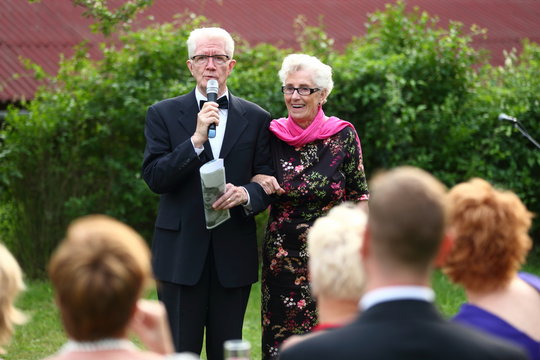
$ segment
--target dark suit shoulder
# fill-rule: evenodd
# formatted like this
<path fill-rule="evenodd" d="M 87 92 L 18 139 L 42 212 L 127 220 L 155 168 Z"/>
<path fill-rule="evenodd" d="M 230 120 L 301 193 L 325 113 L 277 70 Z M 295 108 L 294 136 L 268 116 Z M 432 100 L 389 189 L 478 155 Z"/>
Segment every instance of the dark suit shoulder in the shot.
<path fill-rule="evenodd" d="M 195 98 L 194 91 L 191 91 L 191 92 L 178 96 L 161 100 L 151 105 L 151 106 L 160 108 L 165 107 L 177 106 L 182 104 L 183 102 L 188 101 L 194 101 Z"/>
<path fill-rule="evenodd" d="M 524 349 L 514 344 L 507 341 L 459 324 L 450 322 L 444 322 L 453 336 L 453 340 L 456 345 L 462 344 L 460 351 L 464 354 L 463 358 L 471 359 L 478 358 L 489 359 L 528 359 Z"/>
<path fill-rule="evenodd" d="M 352 359 L 398 359 L 402 360 L 413 359 L 447 359 L 474 360 L 478 359 L 507 360 L 527 359 L 523 350 L 488 336 L 446 321 L 439 315 L 431 304 L 414 301 L 396 301 L 396 302 L 378 305 L 359 316 L 357 320 L 346 326 L 303 341 L 285 350 L 280 356 L 281 360 L 309 360 L 336 358 L 341 360 Z"/>

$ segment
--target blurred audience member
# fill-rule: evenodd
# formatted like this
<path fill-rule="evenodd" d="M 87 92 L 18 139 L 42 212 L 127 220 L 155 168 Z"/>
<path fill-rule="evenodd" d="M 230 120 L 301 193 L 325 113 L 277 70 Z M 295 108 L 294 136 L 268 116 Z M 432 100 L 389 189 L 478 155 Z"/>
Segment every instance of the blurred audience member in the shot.
<path fill-rule="evenodd" d="M 69 340 L 51 360 L 76 359 L 148 359 L 185 358 L 183 354 L 173 355 L 173 346 L 164 306 L 159 302 L 139 299 L 152 281 L 149 249 L 143 239 L 130 227 L 114 219 L 99 214 L 78 219 L 69 226 L 66 236 L 50 260 L 48 271 L 53 286 L 62 321 Z M 141 351 L 127 338 L 130 328 L 138 336 L 149 351 Z"/>
<path fill-rule="evenodd" d="M 532 245 L 532 241 L 528 234 L 533 216 L 514 193 L 496 189 L 483 179 L 472 179 L 471 181 L 456 185 L 449 193 L 451 209 L 451 224 L 455 233 L 455 242 L 452 250 L 446 261 L 445 271 L 452 281 L 464 287 L 468 302 L 463 304 L 454 321 L 486 332 L 511 341 L 527 350 L 531 360 L 540 360 L 540 278 L 530 273 L 518 273 Z"/>
<path fill-rule="evenodd" d="M 364 273 L 359 260 L 359 253 L 367 219 L 366 213 L 353 203 L 347 202 L 332 208 L 327 215 L 316 220 L 308 235 L 308 243 L 309 269 L 311 290 L 317 301 L 317 307 L 319 319 L 318 325 L 313 328 L 312 332 L 302 335 L 291 336 L 281 345 L 282 350 L 300 341 L 328 330 L 340 327 L 351 322 L 358 314 L 358 304 L 364 283 Z"/>
<path fill-rule="evenodd" d="M 26 319 L 25 315 L 14 306 L 14 302 L 18 294 L 25 289 L 21 269 L 16 260 L 5 246 L 0 243 L 0 355 L 7 353 L 2 346 L 8 343 L 14 331 L 14 325 L 18 325 L 24 323 Z"/>
<path fill-rule="evenodd" d="M 430 285 L 433 266 L 441 250 L 446 249 L 450 239 L 445 235 L 447 215 L 446 204 L 446 191 L 443 185 L 428 173 L 417 168 L 401 167 L 387 172 L 375 178 L 370 184 L 369 216 L 360 253 L 362 258 L 366 276 L 366 286 L 360 302 L 361 314 L 350 324 L 303 341 L 284 350 L 280 356 L 280 360 L 355 359 L 386 359 L 412 360 L 423 359 L 454 360 L 501 359 L 510 360 L 527 359 L 522 349 L 446 320 L 440 315 L 433 303 L 435 295 Z"/>

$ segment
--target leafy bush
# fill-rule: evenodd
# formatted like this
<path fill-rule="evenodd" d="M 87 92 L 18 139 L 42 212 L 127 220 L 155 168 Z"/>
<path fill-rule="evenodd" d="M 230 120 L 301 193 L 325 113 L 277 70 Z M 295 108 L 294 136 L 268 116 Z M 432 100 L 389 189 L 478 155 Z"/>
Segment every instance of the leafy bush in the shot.
<path fill-rule="evenodd" d="M 0 166 L 2 202 L 11 206 L 11 212 L 3 211 L 9 219 L 1 223 L 4 241 L 8 242 L 30 276 L 40 276 L 51 252 L 61 237 L 67 225 L 73 218 L 90 213 L 106 213 L 130 224 L 149 239 L 151 233 L 157 201 L 141 179 L 140 169 L 144 147 L 143 131 L 146 108 L 156 101 L 191 90 L 194 83 L 184 63 L 187 56 L 185 40 L 192 29 L 205 21 L 202 17 L 188 21 L 183 18 L 176 22 L 129 33 L 122 38 L 123 46 L 118 49 L 111 45 L 103 47 L 103 60 L 90 62 L 85 48 L 80 48 L 75 57 L 62 62 L 57 76 L 51 78 L 51 85 L 38 91 L 34 100 L 27 104 L 30 116 L 20 115 L 12 108 L 3 130 L 2 162 Z"/>
<path fill-rule="evenodd" d="M 499 112 L 507 112 L 520 118 L 536 140 L 540 139 L 540 130 L 538 126 L 540 93 L 539 82 L 539 47 L 525 41 L 523 53 L 519 57 L 511 53 L 504 68 L 487 65 L 487 53 L 471 48 L 473 37 L 485 35 L 485 31 L 474 26 L 467 34 L 460 23 L 450 23 L 447 29 L 437 27 L 437 19 L 415 9 L 407 14 L 403 2 L 387 6 L 385 12 L 377 12 L 370 17 L 366 36 L 349 44 L 343 56 L 337 56 L 333 64 L 336 86 L 328 102 L 327 113 L 337 115 L 354 123 L 362 140 L 365 166 L 369 177 L 377 170 L 406 164 L 420 167 L 430 171 L 449 186 L 476 176 L 484 178 L 502 187 L 515 191 L 533 212 L 540 213 L 539 190 L 533 185 L 540 171 L 540 151 L 507 124 L 496 121 Z M 534 227 L 537 241 L 540 237 L 537 220 Z"/>
<path fill-rule="evenodd" d="M 344 56 L 338 58 L 334 65 L 337 87 L 328 107 L 354 123 L 362 135 L 366 156 L 365 161 L 367 169 L 387 168 L 398 164 L 407 163 L 435 171 L 448 167 L 447 160 L 455 156 L 454 147 L 449 147 L 440 139 L 447 136 L 448 128 L 462 119 L 464 109 L 460 109 L 461 104 L 467 101 L 476 76 L 473 67 L 479 60 L 478 54 L 470 46 L 471 36 L 463 34 L 461 25 L 452 22 L 447 30 L 436 28 L 436 20 L 416 10 L 409 14 L 404 13 L 406 8 L 402 5 L 388 6 L 386 12 L 377 12 L 370 19 L 366 36 L 350 44 Z"/>

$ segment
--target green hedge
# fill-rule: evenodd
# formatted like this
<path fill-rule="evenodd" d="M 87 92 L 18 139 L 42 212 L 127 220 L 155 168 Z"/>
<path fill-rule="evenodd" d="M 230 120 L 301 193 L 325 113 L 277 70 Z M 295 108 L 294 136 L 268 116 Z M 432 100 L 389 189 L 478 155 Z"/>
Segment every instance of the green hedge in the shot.
<path fill-rule="evenodd" d="M 540 141 L 540 77 L 540 49 L 537 44 L 525 42 L 522 55 L 509 54 L 505 67 L 490 67 L 486 55 L 471 48 L 472 39 L 483 34 L 482 29 L 464 30 L 460 24 L 452 23 L 446 28 L 438 28 L 437 19 L 417 10 L 407 13 L 404 4 L 396 3 L 370 17 L 366 36 L 352 41 L 342 54 L 332 50 L 333 41 L 326 34 L 323 27 L 308 27 L 300 18 L 296 25 L 302 51 L 318 56 L 334 68 L 335 88 L 325 109 L 326 113 L 351 121 L 356 125 L 362 141 L 366 171 L 369 177 L 379 169 L 405 164 L 419 166 L 432 172 L 449 186 L 477 175 L 518 193 L 532 211 L 540 213 L 540 191 L 534 184 L 540 173 L 540 152 L 513 127 L 496 119 L 501 111 L 517 116 L 536 139 Z M 103 46 L 103 61 L 90 61 L 83 45 L 74 58 L 62 61 L 59 74 L 50 78 L 50 84 L 38 91 L 34 100 L 25 105 L 32 115 L 19 115 L 13 108 L 0 131 L 0 237 L 16 253 L 30 277 L 42 276 L 49 255 L 63 235 L 66 225 L 75 217 L 90 213 L 106 213 L 128 223 L 150 240 L 158 198 L 149 191 L 139 175 L 144 147 L 144 120 L 147 107 L 158 100 L 190 91 L 195 84 L 185 65 L 186 54 L 185 41 L 191 29 L 208 23 L 204 18 L 184 16 L 174 22 L 124 34 L 120 47 Z M 229 87 L 234 93 L 259 103 L 277 117 L 286 115 L 277 74 L 283 57 L 293 51 L 264 44 L 253 46 L 238 38 L 236 67 L 229 81 Z"/>

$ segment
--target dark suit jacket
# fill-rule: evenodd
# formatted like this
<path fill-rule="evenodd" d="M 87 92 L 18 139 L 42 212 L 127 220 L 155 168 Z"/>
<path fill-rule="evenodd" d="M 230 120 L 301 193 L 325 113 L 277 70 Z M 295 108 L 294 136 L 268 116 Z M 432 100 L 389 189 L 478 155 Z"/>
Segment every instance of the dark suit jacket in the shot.
<path fill-rule="evenodd" d="M 178 97 L 164 100 L 149 107 L 145 127 L 146 145 L 142 170 L 144 179 L 152 191 L 161 194 L 152 247 L 154 272 L 157 279 L 183 285 L 194 285 L 199 279 L 206 260 L 210 242 L 213 246 L 216 266 L 221 284 L 226 287 L 244 286 L 257 281 L 258 273 L 258 257 L 254 216 L 247 216 L 241 205 L 230 210 L 231 218 L 213 230 L 206 230 L 199 170 L 200 166 L 214 158 L 208 141 L 204 144 L 205 150 L 197 157 L 190 139 L 195 131 L 198 108 L 194 91 Z M 255 104 L 234 96 L 229 91 L 229 107 L 226 131 L 220 155 L 224 160 L 226 176 L 226 181 L 237 186 L 246 186 L 254 213 L 262 211 L 267 207 L 269 200 L 261 186 L 249 181 L 254 174 L 273 174 L 269 144 L 269 130 L 270 114 Z"/>
<path fill-rule="evenodd" d="M 381 303 L 372 307 L 360 315 L 352 324 L 303 341 L 285 350 L 279 360 L 350 359 L 418 360 L 422 359 L 475 360 L 501 359 L 512 360 L 528 359 L 523 351 L 506 343 L 444 320 L 432 304 L 424 301 L 412 300 L 401 300 Z"/>

